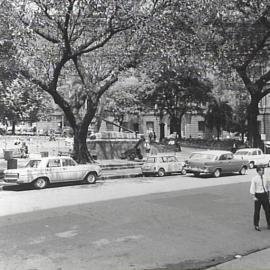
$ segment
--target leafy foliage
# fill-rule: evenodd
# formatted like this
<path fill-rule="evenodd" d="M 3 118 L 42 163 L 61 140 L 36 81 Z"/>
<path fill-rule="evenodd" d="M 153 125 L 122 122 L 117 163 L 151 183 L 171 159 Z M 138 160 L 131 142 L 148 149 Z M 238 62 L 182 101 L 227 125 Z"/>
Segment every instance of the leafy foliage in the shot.
<path fill-rule="evenodd" d="M 228 74 L 230 79 L 237 74 L 242 81 L 250 95 L 250 103 L 248 107 L 248 134 L 251 145 L 258 146 L 259 142 L 259 135 L 257 127 L 258 103 L 264 96 L 270 93 L 270 88 L 266 85 L 270 80 L 270 72 L 268 68 L 269 62 L 270 20 L 270 8 L 268 0 L 257 1 L 253 0 L 245 1 L 241 0 L 233 1 L 228 0 L 226 1 L 216 1 L 210 4 L 208 23 L 203 24 L 201 28 L 200 35 L 202 40 L 205 44 L 205 49 L 204 58 L 218 67 L 218 71 Z"/>
<path fill-rule="evenodd" d="M 221 130 L 222 129 L 229 131 L 230 131 L 231 126 L 233 117 L 233 111 L 230 105 L 228 105 L 228 102 L 221 101 L 218 99 L 213 99 L 210 103 L 208 107 L 208 109 L 205 115 L 205 120 L 206 126 L 212 130 L 214 129 L 212 128 L 216 128 L 217 132 L 217 137 L 219 141 Z"/>
<path fill-rule="evenodd" d="M 248 100 L 242 100 L 238 105 L 235 110 L 234 113 L 234 119 L 232 127 L 232 131 L 235 132 L 236 132 L 241 135 L 242 139 L 242 141 L 244 140 L 244 136 L 247 132 L 247 110 L 249 102 Z"/>
<path fill-rule="evenodd" d="M 122 127 L 126 115 L 137 115 L 142 112 L 143 108 L 140 102 L 139 96 L 140 96 L 142 86 L 140 82 L 134 77 L 129 77 L 131 78 L 126 79 L 121 82 L 115 84 L 105 95 L 106 103 L 105 110 L 109 115 L 114 117 L 114 121 L 118 123 Z"/>
<path fill-rule="evenodd" d="M 181 123 L 183 115 L 189 112 L 197 112 L 201 113 L 203 108 L 210 97 L 212 84 L 207 80 L 202 78 L 200 74 L 196 71 L 195 67 L 191 68 L 179 65 L 174 65 L 174 63 L 168 62 L 165 64 L 161 65 L 157 73 L 152 73 L 152 87 L 149 88 L 144 97 L 144 102 L 153 108 L 156 108 L 161 118 L 165 113 L 169 115 L 172 121 L 175 125 L 175 129 L 181 139 Z"/>
<path fill-rule="evenodd" d="M 143 42 L 144 37 L 142 29 L 150 25 L 156 13 L 162 12 L 170 2 L 164 0 L 152 1 L 142 0 L 134 1 L 130 0 L 124 1 L 70 0 L 58 1 L 54 0 L 14 0 L 13 5 L 12 20 L 13 20 L 16 38 L 17 58 L 21 74 L 30 81 L 51 95 L 56 104 L 62 109 L 74 132 L 74 154 L 78 162 L 85 162 L 91 160 L 86 145 L 86 139 L 88 127 L 95 115 L 101 97 L 118 79 L 119 74 L 128 68 L 136 66 L 141 56 L 144 46 Z"/>
<path fill-rule="evenodd" d="M 39 120 L 39 116 L 42 114 L 42 110 L 44 110 L 44 94 L 36 89 L 31 89 L 32 85 L 28 82 L 24 80 L 20 80 L 17 78 L 11 81 L 0 93 L 1 100 L 0 104 L 1 108 L 1 112 L 0 116 L 2 120 L 7 119 L 13 122 L 26 121 L 35 122 Z"/>

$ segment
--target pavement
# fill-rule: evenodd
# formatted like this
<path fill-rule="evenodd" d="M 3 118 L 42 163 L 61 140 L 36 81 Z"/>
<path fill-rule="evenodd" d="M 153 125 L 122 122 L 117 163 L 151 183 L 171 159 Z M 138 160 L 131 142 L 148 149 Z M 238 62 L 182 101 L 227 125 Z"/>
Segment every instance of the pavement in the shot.
<path fill-rule="evenodd" d="M 229 258 L 224 258 L 224 262 L 213 266 L 209 268 L 203 268 L 210 270 L 226 270 L 231 269 L 236 270 L 245 269 L 249 270 L 266 269 L 270 270 L 270 243 L 268 248 L 261 250 L 257 250 L 248 254 L 239 254 Z M 136 161 L 118 160 L 114 160 L 99 160 L 97 161 L 102 168 L 102 175 L 100 178 L 101 180 L 114 179 L 119 179 L 121 178 L 126 179 L 131 178 L 138 177 L 142 176 L 140 167 L 144 161 Z M 182 147 L 182 152 L 178 152 L 174 153 L 182 160 L 185 160 L 194 149 L 190 148 L 186 148 Z M 7 167 L 7 163 L 4 159 L 0 159 L 0 178 L 3 171 Z M 18 167 L 23 167 L 27 163 L 28 159 L 17 159 Z M 7 184 L 0 180 L 0 189 L 7 185 Z"/>

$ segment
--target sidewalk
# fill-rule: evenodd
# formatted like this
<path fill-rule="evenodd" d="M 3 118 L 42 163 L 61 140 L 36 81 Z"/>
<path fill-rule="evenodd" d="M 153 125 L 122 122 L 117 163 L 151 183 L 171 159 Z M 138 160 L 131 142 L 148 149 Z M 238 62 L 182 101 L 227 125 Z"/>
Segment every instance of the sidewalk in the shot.
<path fill-rule="evenodd" d="M 261 269 L 265 270 L 269 270 L 270 268 L 270 259 L 269 261 L 270 255 L 270 248 L 268 248 L 257 252 L 251 253 L 247 255 L 242 256 L 241 254 L 235 256 L 235 258 L 229 261 L 210 268 L 207 269 L 209 270 L 241 270 L 239 269 L 244 270 L 244 269 L 251 270 L 261 270 Z"/>

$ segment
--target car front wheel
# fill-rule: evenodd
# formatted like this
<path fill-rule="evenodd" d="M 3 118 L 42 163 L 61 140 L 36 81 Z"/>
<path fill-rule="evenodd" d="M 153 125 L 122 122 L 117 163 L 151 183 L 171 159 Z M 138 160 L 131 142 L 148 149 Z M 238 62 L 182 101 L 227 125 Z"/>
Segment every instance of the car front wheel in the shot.
<path fill-rule="evenodd" d="M 239 170 L 240 175 L 245 175 L 247 171 L 248 170 L 244 167 L 242 167 L 240 171 Z"/>
<path fill-rule="evenodd" d="M 97 175 L 95 172 L 91 172 L 87 174 L 84 180 L 85 182 L 89 184 L 93 184 L 96 183 Z"/>
<path fill-rule="evenodd" d="M 216 178 L 220 177 L 221 173 L 220 169 L 216 169 L 213 174 L 215 178 Z"/>
<path fill-rule="evenodd" d="M 161 167 L 158 171 L 158 175 L 159 177 L 163 177 L 165 174 L 165 170 L 162 168 Z"/>
<path fill-rule="evenodd" d="M 42 189 L 46 188 L 48 184 L 48 180 L 44 178 L 40 178 L 36 179 L 33 183 L 34 188 L 38 189 Z"/>

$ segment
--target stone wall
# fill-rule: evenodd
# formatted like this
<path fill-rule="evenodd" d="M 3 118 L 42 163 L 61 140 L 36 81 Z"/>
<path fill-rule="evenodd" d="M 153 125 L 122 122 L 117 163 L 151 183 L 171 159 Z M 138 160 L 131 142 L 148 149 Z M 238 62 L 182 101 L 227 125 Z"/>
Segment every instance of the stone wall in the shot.
<path fill-rule="evenodd" d="M 139 139 L 94 139 L 96 140 L 91 140 L 86 143 L 91 154 L 91 155 L 96 156 L 98 160 L 109 159 L 120 159 L 121 157 L 121 153 L 125 152 L 125 151 L 134 147 L 136 147 L 135 146 Z M 142 152 L 143 154 L 143 150 L 142 147 L 140 147 Z"/>

